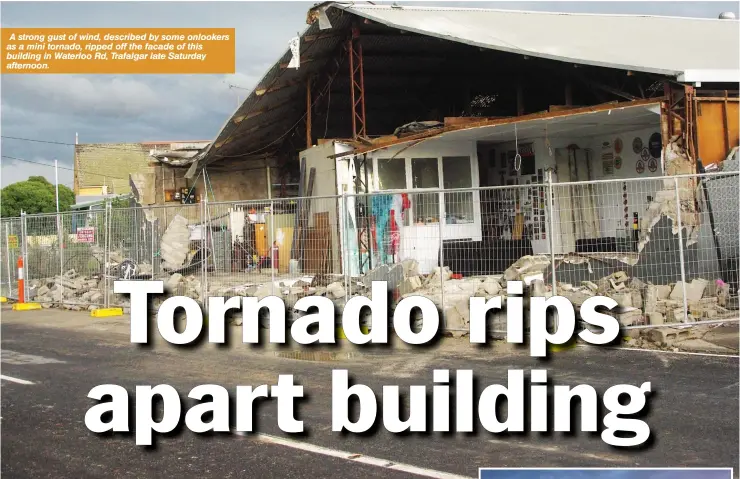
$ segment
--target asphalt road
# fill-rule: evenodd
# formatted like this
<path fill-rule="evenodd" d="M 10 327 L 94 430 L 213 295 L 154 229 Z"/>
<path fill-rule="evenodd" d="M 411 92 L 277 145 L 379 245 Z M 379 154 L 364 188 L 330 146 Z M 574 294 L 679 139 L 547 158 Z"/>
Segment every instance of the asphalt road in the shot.
<path fill-rule="evenodd" d="M 252 351 L 239 343 L 234 350 L 198 349 L 177 350 L 167 347 L 142 348 L 128 343 L 127 336 L 87 325 L 84 330 L 34 321 L 34 314 L 2 311 L 2 375 L 34 383 L 24 384 L 2 379 L 2 412 L 2 476 L 15 478 L 148 477 L 424 477 L 477 476 L 477 467 L 734 467 L 738 467 L 738 358 L 579 348 L 558 353 L 545 363 L 520 352 L 501 353 L 490 349 L 458 351 L 454 349 L 370 353 L 331 361 L 308 361 L 282 358 L 271 351 Z M 528 370 L 545 367 L 556 384 L 592 384 L 600 394 L 611 385 L 653 383 L 649 414 L 643 419 L 650 425 L 653 439 L 648 447 L 636 451 L 609 447 L 596 435 L 581 433 L 565 436 L 560 434 L 496 435 L 479 428 L 477 434 L 413 434 L 394 436 L 381 427 L 372 435 L 339 434 L 331 432 L 331 369 L 347 368 L 356 381 L 370 386 L 379 397 L 383 384 L 398 384 L 402 390 L 413 384 L 432 385 L 432 369 L 473 369 L 481 388 L 491 384 L 506 384 L 509 368 Z M 287 437 L 277 427 L 275 401 L 265 401 L 256 410 L 261 438 L 231 434 L 198 435 L 184 428 L 176 434 L 156 437 L 156 448 L 136 446 L 132 435 L 102 436 L 88 431 L 84 422 L 85 412 L 96 403 L 86 395 L 97 384 L 118 384 L 128 389 L 133 404 L 135 385 L 171 384 L 183 397 L 198 384 L 220 384 L 233 393 L 236 385 L 274 384 L 279 374 L 293 374 L 309 395 L 298 410 L 309 431 L 285 445 L 268 441 L 272 437 Z M 46 319 L 55 313 L 63 324 L 69 313 L 42 311 Z"/>

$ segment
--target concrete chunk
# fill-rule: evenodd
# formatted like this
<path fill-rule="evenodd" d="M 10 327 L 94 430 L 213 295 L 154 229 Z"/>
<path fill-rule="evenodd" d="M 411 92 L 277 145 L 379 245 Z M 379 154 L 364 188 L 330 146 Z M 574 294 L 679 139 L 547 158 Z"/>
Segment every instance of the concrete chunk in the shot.
<path fill-rule="evenodd" d="M 401 284 L 398 289 L 401 295 L 409 294 L 416 291 L 422 287 L 422 283 L 421 279 L 417 276 L 410 276 L 405 279 Z"/>
<path fill-rule="evenodd" d="M 170 277 L 166 282 L 164 286 L 167 291 L 172 292 L 176 291 L 178 286 L 181 281 L 183 277 L 180 273 L 173 273 Z"/>
<path fill-rule="evenodd" d="M 487 295 L 493 296 L 498 295 L 501 290 L 501 286 L 499 282 L 495 279 L 488 276 L 481 284 L 481 289 L 483 289 Z"/>
<path fill-rule="evenodd" d="M 657 288 L 658 299 L 661 300 L 667 300 L 671 294 L 672 289 L 670 285 L 658 285 Z"/>
<path fill-rule="evenodd" d="M 327 285 L 326 290 L 329 295 L 333 298 L 338 299 L 342 298 L 346 296 L 346 292 L 344 287 L 342 283 L 338 282 L 335 282 Z"/>
<path fill-rule="evenodd" d="M 657 311 L 657 306 L 659 291 L 658 287 L 653 285 L 648 285 L 645 289 L 644 306 L 644 311 L 647 313 Z"/>
<path fill-rule="evenodd" d="M 646 313 L 648 321 L 648 324 L 653 325 L 659 325 L 664 324 L 665 320 L 664 321 L 664 317 L 661 313 L 657 312 L 649 312 L 651 313 Z"/>
<path fill-rule="evenodd" d="M 615 300 L 620 307 L 626 308 L 633 307 L 632 300 L 632 295 L 630 291 L 619 293 L 610 293 L 609 297 Z"/>
<path fill-rule="evenodd" d="M 590 290 L 594 293 L 597 293 L 599 290 L 599 286 L 596 284 L 590 281 L 582 281 L 582 286 L 584 286 Z"/>

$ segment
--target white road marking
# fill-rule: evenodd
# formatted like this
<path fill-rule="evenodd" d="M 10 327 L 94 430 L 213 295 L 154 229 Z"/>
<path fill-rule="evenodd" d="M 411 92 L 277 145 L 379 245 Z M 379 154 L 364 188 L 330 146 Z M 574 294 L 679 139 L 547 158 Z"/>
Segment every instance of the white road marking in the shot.
<path fill-rule="evenodd" d="M 583 344 L 576 347 L 581 348 L 600 348 L 604 350 L 621 351 L 632 351 L 647 352 L 661 354 L 691 355 L 700 356 L 731 358 L 740 359 L 740 355 L 736 355 L 712 353 L 705 353 L 681 351 L 670 351 L 638 348 L 618 347 L 606 347 Z"/>
<path fill-rule="evenodd" d="M 713 353 L 700 353 L 696 352 L 676 351 L 652 350 L 643 349 L 639 348 L 613 348 L 615 349 L 631 351 L 636 351 L 651 352 L 659 354 L 671 354 L 684 355 L 705 356 L 712 357 L 733 358 L 737 359 L 740 358 L 740 355 L 719 354 Z"/>
<path fill-rule="evenodd" d="M 34 383 L 33 382 L 4 375 L 0 375 L 0 379 L 2 379 L 21 384 L 28 385 L 33 385 Z"/>
<path fill-rule="evenodd" d="M 407 464 L 393 462 L 385 459 L 323 447 L 304 442 L 292 440 L 287 438 L 279 437 L 262 433 L 250 434 L 235 430 L 234 434 L 249 437 L 267 443 L 279 445 L 332 457 L 383 468 L 391 470 L 399 471 L 424 477 L 439 479 L 468 479 L 475 476 L 465 476 L 429 469 L 419 467 Z"/>
<path fill-rule="evenodd" d="M 56 359 L 35 355 L 21 353 L 14 351 L 3 349 L 0 353 L 0 361 L 3 363 L 18 365 L 38 365 L 42 364 L 65 363 L 65 361 L 61 361 Z"/>
<path fill-rule="evenodd" d="M 528 443 L 499 440 L 488 440 L 489 443 L 496 444 L 506 447 L 517 447 L 525 449 L 542 451 L 582 458 L 592 459 L 610 462 L 619 462 L 626 463 L 633 462 L 633 458 L 626 456 L 621 456 L 610 454 L 592 453 L 575 451 L 571 450 L 563 449 L 558 446 L 552 445 L 541 445 L 534 443 Z"/>

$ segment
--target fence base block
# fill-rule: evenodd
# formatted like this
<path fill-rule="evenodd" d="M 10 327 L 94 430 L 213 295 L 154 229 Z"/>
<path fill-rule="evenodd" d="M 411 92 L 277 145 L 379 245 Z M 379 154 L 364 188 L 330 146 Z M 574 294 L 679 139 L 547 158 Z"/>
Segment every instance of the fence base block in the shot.
<path fill-rule="evenodd" d="M 336 328 L 336 339 L 347 339 L 347 338 L 342 327 L 340 326 Z M 369 329 L 366 325 L 361 325 L 360 327 L 362 334 L 366 334 L 365 335 L 369 334 Z"/>
<path fill-rule="evenodd" d="M 0 297 L 0 303 L 7 303 L 8 301 L 9 300 L 5 297 Z"/>
<path fill-rule="evenodd" d="M 559 352 L 568 350 L 573 349 L 577 346 L 576 345 L 575 343 L 571 344 L 565 343 L 567 344 L 558 345 L 554 344 L 549 346 L 549 351 L 552 352 Z"/>
<path fill-rule="evenodd" d="M 38 310 L 42 309 L 42 306 L 38 303 L 17 303 L 13 304 L 12 309 L 16 311 L 23 311 Z"/>
<path fill-rule="evenodd" d="M 102 308 L 100 309 L 96 309 L 91 312 L 91 317 L 95 317 L 99 318 L 102 317 L 106 317 L 123 316 L 123 308 Z"/>

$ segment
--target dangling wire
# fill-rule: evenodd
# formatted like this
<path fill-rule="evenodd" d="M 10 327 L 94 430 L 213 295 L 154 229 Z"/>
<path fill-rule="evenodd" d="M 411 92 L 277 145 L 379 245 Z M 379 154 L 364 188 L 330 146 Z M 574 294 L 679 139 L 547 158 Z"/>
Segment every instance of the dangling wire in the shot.
<path fill-rule="evenodd" d="M 522 160 L 518 147 L 518 135 L 517 126 L 515 123 L 515 147 L 516 153 L 514 159 L 514 167 L 515 171 L 519 172 L 521 165 L 521 160 Z"/>
<path fill-rule="evenodd" d="M 553 155 L 551 145 L 549 140 L 547 124 L 545 126 L 545 143 L 548 149 L 549 155 L 551 158 Z"/>

